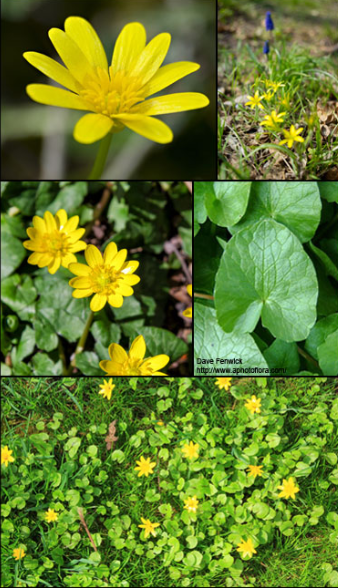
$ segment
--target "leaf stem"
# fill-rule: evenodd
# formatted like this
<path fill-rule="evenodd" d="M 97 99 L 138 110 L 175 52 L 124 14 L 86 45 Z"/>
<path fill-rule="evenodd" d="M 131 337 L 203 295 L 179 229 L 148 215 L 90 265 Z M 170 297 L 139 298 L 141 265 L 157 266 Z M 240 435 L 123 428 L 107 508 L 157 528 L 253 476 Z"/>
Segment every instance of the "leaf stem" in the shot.
<path fill-rule="evenodd" d="M 101 140 L 99 150 L 97 154 L 95 162 L 91 172 L 88 178 L 90 180 L 96 180 L 100 179 L 105 167 L 106 160 L 111 142 L 112 138 L 112 133 L 109 133 Z"/>
<path fill-rule="evenodd" d="M 210 295 L 197 293 L 194 293 L 194 297 L 199 298 L 211 300 L 214 300 L 214 297 Z"/>
<path fill-rule="evenodd" d="M 73 369 L 76 365 L 76 356 L 84 350 L 84 349 L 89 332 L 94 317 L 94 313 L 91 311 L 88 318 L 86 323 L 82 334 L 79 340 L 75 350 L 74 356 L 71 362 L 69 367 L 68 374 L 69 376 L 72 372 L 72 367 Z"/>
<path fill-rule="evenodd" d="M 319 367 L 319 363 L 310 355 L 304 350 L 299 346 L 297 346 L 298 351 L 300 355 L 301 355 L 307 360 L 311 363 L 315 365 L 317 367 Z"/>

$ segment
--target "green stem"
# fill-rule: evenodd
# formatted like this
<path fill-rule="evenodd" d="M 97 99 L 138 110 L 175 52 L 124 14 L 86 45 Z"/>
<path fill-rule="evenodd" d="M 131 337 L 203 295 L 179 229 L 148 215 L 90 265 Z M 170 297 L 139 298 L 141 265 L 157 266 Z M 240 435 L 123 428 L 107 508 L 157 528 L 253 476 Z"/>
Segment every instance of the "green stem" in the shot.
<path fill-rule="evenodd" d="M 297 347 L 299 354 L 303 356 L 304 358 L 317 367 L 319 367 L 319 365 L 317 361 L 309 354 L 299 346 L 297 346 Z"/>
<path fill-rule="evenodd" d="M 94 165 L 88 179 L 91 180 L 96 180 L 100 179 L 105 167 L 106 160 L 111 142 L 112 138 L 112 133 L 109 133 L 101 140 L 99 149 Z"/>
<path fill-rule="evenodd" d="M 69 376 L 72 372 L 72 367 L 73 369 L 76 365 L 76 356 L 83 351 L 85 346 L 86 342 L 92 322 L 94 317 L 94 313 L 91 311 L 88 318 L 86 323 L 82 334 L 78 342 L 77 346 L 75 350 L 74 356 L 71 362 L 69 367 L 68 374 Z"/>

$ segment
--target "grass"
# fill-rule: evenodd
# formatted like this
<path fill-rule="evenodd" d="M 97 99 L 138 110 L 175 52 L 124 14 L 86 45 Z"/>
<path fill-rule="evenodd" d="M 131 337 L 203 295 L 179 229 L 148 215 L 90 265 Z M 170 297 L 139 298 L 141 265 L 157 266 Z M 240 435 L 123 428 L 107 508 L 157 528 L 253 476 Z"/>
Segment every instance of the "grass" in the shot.
<path fill-rule="evenodd" d="M 270 52 L 268 56 L 262 54 L 262 49 L 267 33 L 261 29 L 255 30 L 253 22 L 248 30 L 241 34 L 250 38 L 249 43 L 239 39 L 236 44 L 230 34 L 225 35 L 226 46 L 219 45 L 219 120 L 218 127 L 219 179 L 334 179 L 326 176 L 337 163 L 338 142 L 337 135 L 338 120 L 335 114 L 335 106 L 337 98 L 338 79 L 336 73 L 336 61 L 328 56 L 311 56 L 307 47 L 301 47 L 297 41 L 298 22 L 294 22 L 296 39 L 283 33 L 283 17 L 279 15 L 279 26 L 270 38 Z M 266 80 L 284 84 L 273 95 L 271 100 L 263 98 L 264 111 L 244 105 L 257 89 L 259 96 L 268 95 Z M 283 130 L 288 130 L 291 125 L 303 129 L 300 135 L 304 142 L 295 142 L 291 147 L 278 145 L 284 137 Z M 261 125 L 264 115 L 269 114 L 274 110 L 286 113 L 283 121 L 272 130 Z M 262 8 L 257 19 L 257 29 L 263 14 Z M 229 23 L 237 22 L 230 18 Z M 226 10 L 232 10 L 228 5 Z"/>
<path fill-rule="evenodd" d="M 332 469 L 325 456 L 337 453 L 337 420 L 333 420 L 333 404 L 337 397 L 337 378 L 272 378 L 268 380 L 257 378 L 233 379 L 231 393 L 218 390 L 211 378 L 132 378 L 113 378 L 116 386 L 110 401 L 99 396 L 98 391 L 102 378 L 2 378 L 2 444 L 14 450 L 15 462 L 2 470 L 3 504 L 23 496 L 26 504 L 12 510 L 3 527 L 3 550 L 2 585 L 89 586 L 286 586 L 313 587 L 333 584 L 336 563 L 335 548 L 337 534 L 326 520 L 327 513 L 337 511 L 336 486 L 327 482 Z M 228 456 L 241 447 L 240 437 L 248 434 L 247 441 L 259 438 L 261 428 L 247 429 L 243 400 L 252 394 L 267 400 L 265 433 L 283 430 L 284 448 L 271 450 L 271 459 L 280 472 L 290 458 L 289 452 L 301 443 L 320 447 L 321 457 L 313 462 L 313 471 L 309 476 L 296 478 L 301 490 L 296 501 L 287 503 L 293 515 L 304 514 L 319 505 L 325 509 L 316 526 L 308 521 L 302 526 L 295 526 L 290 536 L 283 535 L 276 526 L 270 541 L 257 547 L 258 554 L 249 561 L 243 561 L 243 573 L 233 566 L 220 569 L 216 558 L 214 567 L 189 568 L 187 557 L 199 549 L 205 557 L 216 538 L 232 542 L 230 528 L 214 522 L 215 510 L 208 512 L 214 495 L 200 496 L 200 513 L 191 520 L 179 518 L 182 511 L 182 495 L 176 488 L 182 478 L 188 487 L 212 466 L 219 437 Z M 177 454 L 177 447 L 189 438 L 198 439 L 203 448 L 202 467 L 186 464 Z M 80 491 L 86 521 L 102 559 L 98 565 L 88 539 L 77 519 L 77 504 L 69 504 L 71 492 Z M 142 516 L 161 523 L 161 532 L 155 541 L 141 539 L 137 526 Z M 133 469 L 141 454 L 152 457 L 158 464 L 153 476 L 138 478 Z M 172 537 L 178 538 L 183 556 L 167 565 L 162 564 L 175 543 L 168 544 L 165 531 Z M 104 441 L 108 424 L 117 419 L 118 440 L 109 454 Z M 76 456 L 71 457 L 65 445 L 72 435 L 81 438 L 81 446 Z M 50 525 L 43 521 L 42 514 L 50 505 L 59 512 L 60 520 Z M 49 435 L 46 452 L 32 445 L 32 438 L 43 431 Z M 17 564 L 11 556 L 13 548 L 21 544 L 26 546 L 27 556 Z M 198 539 L 198 546 L 190 549 L 185 544 L 187 534 Z M 166 423 L 163 429 L 155 424 L 160 417 Z M 94 450 L 87 447 L 97 447 L 97 457 L 88 457 Z M 59 471 L 62 481 L 58 486 L 55 477 Z M 162 433 L 168 437 L 165 443 L 159 442 Z M 236 446 L 226 435 L 235 435 Z M 172 506 L 168 517 L 165 504 Z M 100 476 L 108 476 L 104 482 L 98 480 Z M 219 464 L 214 471 L 227 467 Z"/>

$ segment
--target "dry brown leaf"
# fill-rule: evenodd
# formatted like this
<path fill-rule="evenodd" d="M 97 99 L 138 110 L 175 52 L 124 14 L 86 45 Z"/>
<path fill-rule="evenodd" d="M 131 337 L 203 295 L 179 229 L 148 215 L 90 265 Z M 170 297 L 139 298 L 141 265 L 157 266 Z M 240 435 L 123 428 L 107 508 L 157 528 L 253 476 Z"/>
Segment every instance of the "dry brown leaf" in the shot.
<path fill-rule="evenodd" d="M 115 436 L 116 430 L 116 420 L 114 420 L 109 426 L 109 433 L 106 437 L 105 440 L 107 448 L 107 450 L 111 450 L 114 443 L 114 442 L 118 440 L 118 436 Z"/>

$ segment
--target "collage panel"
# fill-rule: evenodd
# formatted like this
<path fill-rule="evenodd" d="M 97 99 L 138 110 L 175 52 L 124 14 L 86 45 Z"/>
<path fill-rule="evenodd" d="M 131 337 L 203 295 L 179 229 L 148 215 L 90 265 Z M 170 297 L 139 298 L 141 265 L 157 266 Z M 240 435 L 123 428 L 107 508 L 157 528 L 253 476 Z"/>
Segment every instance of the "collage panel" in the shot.
<path fill-rule="evenodd" d="M 270 0 L 266 3 L 259 0 L 218 0 L 218 138 L 219 180 L 278 180 L 282 181 L 311 180 L 337 181 L 338 177 L 338 14 L 335 0 Z"/>
<path fill-rule="evenodd" d="M 153 378 L 149 377 L 121 378 L 105 381 L 101 378 L 2 378 L 3 411 L 1 460 L 2 480 L 2 586 L 180 586 L 335 586 L 337 575 L 336 547 L 338 538 L 337 488 L 338 484 L 337 451 L 338 396 L 337 378 L 311 377 L 293 378 Z"/>
<path fill-rule="evenodd" d="M 1 375 L 25 376 L 96 375 L 159 375 L 184 376 L 192 373 L 191 363 L 192 205 L 191 182 L 105 181 L 11 181 L 2 183 L 1 275 Z"/>
<path fill-rule="evenodd" d="M 338 182 L 217 181 L 213 182 L 195 182 L 194 189 L 194 375 L 297 375 L 338 376 Z"/>

